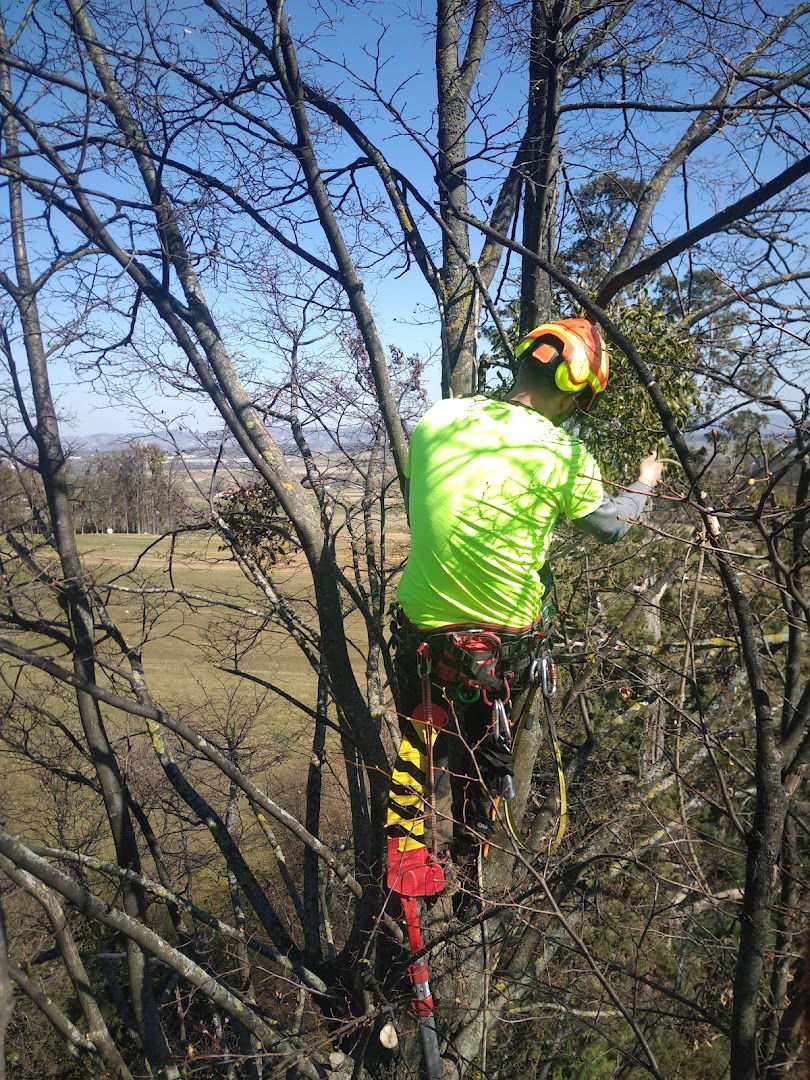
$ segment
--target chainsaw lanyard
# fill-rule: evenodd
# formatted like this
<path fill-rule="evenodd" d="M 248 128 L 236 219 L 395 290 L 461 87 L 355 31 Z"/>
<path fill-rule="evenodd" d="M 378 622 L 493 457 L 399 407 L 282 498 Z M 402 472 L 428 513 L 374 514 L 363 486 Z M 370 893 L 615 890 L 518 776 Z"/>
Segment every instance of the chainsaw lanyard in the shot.
<path fill-rule="evenodd" d="M 420 680 L 423 715 L 425 726 L 424 734 L 426 749 L 426 801 L 430 824 L 430 857 L 435 862 L 438 857 L 438 819 L 435 792 L 434 757 L 434 742 L 436 735 L 433 723 L 432 689 L 431 682 L 432 662 L 430 646 L 427 642 L 423 642 L 418 646 L 416 655 L 418 676 Z"/>

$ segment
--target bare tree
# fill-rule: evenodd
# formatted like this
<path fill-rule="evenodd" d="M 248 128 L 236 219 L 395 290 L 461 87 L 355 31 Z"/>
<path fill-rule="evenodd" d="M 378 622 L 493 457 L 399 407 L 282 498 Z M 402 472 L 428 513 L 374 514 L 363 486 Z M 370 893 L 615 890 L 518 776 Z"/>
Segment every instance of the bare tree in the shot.
<path fill-rule="evenodd" d="M 77 1054 L 123 1076 L 145 1068 L 175 1076 L 201 1055 L 226 1075 L 409 1073 L 420 1067 L 395 907 L 382 888 L 382 833 L 395 729 L 384 618 L 404 552 L 402 499 L 408 427 L 422 407 L 422 359 L 385 344 L 367 285 L 399 272 L 426 283 L 440 328 L 443 393 L 468 393 L 509 362 L 510 300 L 520 328 L 574 304 L 599 322 L 616 348 L 617 422 L 595 420 L 594 437 L 619 461 L 629 442 L 665 435 L 681 466 L 634 545 L 616 558 L 560 541 L 559 627 L 568 680 L 561 725 L 572 807 L 567 846 L 551 854 L 553 766 L 536 723 L 520 742 L 517 840 L 506 831 L 455 898 L 426 911 L 446 1074 L 549 1075 L 554 1060 L 581 1059 L 594 1038 L 612 1070 L 664 1075 L 664 1055 L 713 1075 L 730 1057 L 735 1078 L 778 1073 L 796 1060 L 806 824 L 800 781 L 806 766 L 810 685 L 804 654 L 807 481 L 806 301 L 800 188 L 806 162 L 806 7 L 748 24 L 731 3 L 709 15 L 678 3 L 657 19 L 633 6 L 438 4 L 434 33 L 438 90 L 436 120 L 413 119 L 396 82 L 386 83 L 386 33 L 363 55 L 327 47 L 328 24 L 300 32 L 279 4 L 236 9 L 208 0 L 188 27 L 158 9 L 132 14 L 69 0 L 60 20 L 35 7 L 2 40 L 3 163 L 13 268 L 2 274 L 6 395 L 29 441 L 8 424 L 4 456 L 42 488 L 2 547 L 5 750 L 59 789 L 44 843 L 13 820 L 0 835 L 3 870 L 32 926 L 55 943 L 46 951 L 10 931 L 18 989 Z M 249 595 L 186 586 L 180 576 L 182 538 L 172 536 L 164 579 L 149 579 L 140 563 L 110 580 L 79 557 L 66 456 L 51 385 L 52 365 L 66 359 L 114 387 L 140 370 L 176 393 L 207 397 L 256 475 L 256 487 L 207 502 L 207 526 L 241 570 Z M 148 652 L 165 627 L 192 640 L 205 674 L 203 704 L 166 700 Z M 259 753 L 258 713 L 282 700 L 306 749 L 306 781 L 292 781 L 291 755 Z M 783 435 L 723 441 L 722 425 L 744 407 L 779 409 Z M 269 640 L 306 670 L 298 688 L 252 661 Z M 55 1003 L 23 965 L 68 974 L 73 989 Z M 221 709 L 211 688 L 219 675 L 262 690 Z M 494 326 L 501 359 L 479 369 L 477 344 L 482 318 Z M 594 233 L 593 178 L 610 204 L 611 235 Z M 605 257 L 576 281 L 571 237 Z M 748 166 L 747 145 L 765 138 L 779 164 Z M 77 823 L 65 820 L 80 794 L 97 810 Z M 400 1029 L 397 1056 L 378 1037 L 392 1021 Z M 258 366 L 257 347 L 280 358 L 272 377 Z M 207 50 L 192 45 L 201 22 L 214 30 Z M 429 164 L 408 174 L 403 144 Z M 709 89 L 698 98 L 682 92 L 687 76 Z M 114 1007 L 117 1022 L 98 1023 L 100 1000 Z M 716 145 L 716 179 L 698 159 Z M 205 877 L 217 865 L 221 896 Z"/>

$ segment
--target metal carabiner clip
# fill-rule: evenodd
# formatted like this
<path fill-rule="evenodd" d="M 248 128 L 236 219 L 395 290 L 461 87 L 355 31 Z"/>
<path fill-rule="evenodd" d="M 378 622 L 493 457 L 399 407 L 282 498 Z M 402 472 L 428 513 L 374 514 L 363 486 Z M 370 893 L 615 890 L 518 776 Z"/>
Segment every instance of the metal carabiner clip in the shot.
<path fill-rule="evenodd" d="M 535 657 L 530 666 L 529 671 L 529 681 L 532 686 L 536 686 L 540 684 L 542 680 L 543 664 L 540 657 Z"/>
<path fill-rule="evenodd" d="M 543 655 L 541 662 L 541 676 L 543 693 L 545 697 L 550 698 L 556 694 L 558 685 L 556 664 L 548 653 Z"/>
<path fill-rule="evenodd" d="M 493 703 L 493 719 L 496 738 L 502 739 L 507 746 L 511 746 L 511 731 L 509 722 L 504 703 L 501 699 L 496 699 Z"/>

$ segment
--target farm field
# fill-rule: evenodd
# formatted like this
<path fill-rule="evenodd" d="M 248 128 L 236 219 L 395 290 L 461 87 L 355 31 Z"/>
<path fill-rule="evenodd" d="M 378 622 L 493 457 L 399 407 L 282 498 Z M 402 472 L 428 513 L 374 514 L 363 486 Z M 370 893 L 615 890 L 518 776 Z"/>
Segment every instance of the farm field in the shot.
<path fill-rule="evenodd" d="M 217 649 L 225 654 L 230 639 L 235 649 L 245 647 L 245 623 L 248 619 L 256 642 L 243 666 L 250 674 L 270 681 L 312 703 L 315 685 L 310 668 L 298 650 L 290 647 L 289 638 L 270 629 L 256 631 L 261 624 L 260 615 L 270 608 L 265 598 L 245 577 L 227 550 L 221 550 L 221 540 L 209 533 L 189 533 L 173 546 L 171 540 L 141 535 L 81 535 L 76 537 L 86 570 L 99 585 L 106 585 L 110 614 L 123 629 L 132 645 L 143 643 L 143 661 L 152 694 L 165 707 L 185 709 L 221 695 L 227 698 L 238 678 L 219 671 L 220 688 L 200 679 L 204 664 Z M 274 582 L 285 595 L 305 604 L 308 596 L 308 574 L 297 559 L 280 569 Z M 249 609 L 244 616 L 233 608 Z"/>
<path fill-rule="evenodd" d="M 263 591 L 247 578 L 218 534 L 198 528 L 170 537 L 138 533 L 77 533 L 76 540 L 86 576 L 128 645 L 141 655 L 149 693 L 156 704 L 183 720 L 221 748 L 233 743 L 240 761 L 264 790 L 297 816 L 303 813 L 313 734 L 311 711 L 316 704 L 317 678 L 308 661 L 286 632 L 269 621 L 271 606 Z M 51 774 L 45 764 L 64 754 L 64 769 L 92 776 L 88 762 L 56 730 L 61 724 L 84 744 L 73 691 L 32 668 L 15 669 L 18 691 L 31 703 L 16 740 L 27 748 L 0 780 L 0 801 L 7 807 L 7 825 L 24 835 L 53 844 L 52 822 L 63 814 L 66 839 L 72 833 L 80 847 L 97 829 L 102 851 L 108 848 L 94 795 L 88 788 Z M 154 753 L 143 720 L 102 705 L 106 726 L 131 786 L 161 826 L 171 789 Z M 301 553 L 295 551 L 272 566 L 272 583 L 304 625 L 317 628 L 309 569 Z M 345 827 L 344 766 L 338 736 L 331 730 L 326 737 L 327 764 L 323 774 L 325 819 L 342 837 Z M 224 780 L 170 735 L 172 751 L 191 780 L 207 791 L 213 805 L 222 811 L 228 796 Z M 132 689 L 122 676 L 129 667 L 119 645 L 101 632 L 97 621 L 98 654 L 108 671 L 96 670 L 99 683 L 129 697 Z M 29 616 L 58 617 L 52 587 L 37 579 L 24 582 L 20 599 Z M 408 542 L 405 515 L 395 503 L 386 515 L 386 557 L 389 567 L 403 560 Z M 366 629 L 361 615 L 351 611 L 346 617 L 351 659 L 362 687 L 365 677 Z M 41 650 L 67 667 L 64 648 L 36 633 L 11 632 L 20 645 Z M 58 580 L 61 571 L 54 551 L 43 544 L 35 557 Z M 241 823 L 247 848 L 265 843 L 249 814 Z M 348 533 L 338 529 L 337 550 L 352 577 Z M 356 505 L 356 492 L 344 489 L 345 507 Z M 209 846 L 201 835 L 195 843 L 200 859 Z M 44 723 L 37 707 L 43 706 L 52 723 Z"/>
<path fill-rule="evenodd" d="M 176 541 L 140 534 L 85 534 L 76 536 L 85 571 L 103 598 L 109 614 L 131 646 L 140 651 L 150 693 L 157 704 L 181 718 L 222 746 L 233 739 L 256 781 L 294 812 L 303 799 L 312 741 L 312 720 L 279 694 L 254 680 L 260 680 L 314 708 L 317 677 L 289 636 L 264 621 L 269 601 L 246 578 L 217 537 L 207 532 L 187 533 Z M 37 823 L 53 814 L 42 806 L 61 801 L 68 790 L 34 763 L 23 767 L 17 758 L 14 769 L 0 778 L 0 800 L 8 810 L 7 824 L 34 838 L 40 831 Z M 104 706 L 105 721 L 134 788 L 149 802 L 148 791 L 166 791 L 167 785 L 148 741 L 143 721 Z M 79 733 L 74 693 L 30 668 L 22 671 L 19 687 L 34 702 L 45 685 L 48 693 L 42 702 L 54 718 Z M 274 569 L 274 585 L 292 601 L 300 618 L 311 621 L 309 573 L 299 555 Z M 25 737 L 35 754 L 52 754 L 53 733 L 32 717 L 31 730 Z M 108 641 L 99 650 L 105 660 L 125 670 L 127 665 L 117 646 Z M 222 785 L 200 762 L 187 766 L 198 783 Z M 70 811 L 80 819 L 66 830 L 79 829 L 84 800 L 73 784 Z M 358 665 L 362 668 L 364 643 L 361 619 L 349 616 L 358 631 Z M 31 600 L 49 610 L 53 604 L 51 591 L 43 589 Z M 43 643 L 37 634 L 17 634 L 16 639 L 28 647 Z M 55 558 L 42 549 L 39 558 L 56 574 Z M 113 687 L 128 696 L 130 691 L 123 680 L 112 676 Z M 65 761 L 66 767 L 85 769 L 79 757 Z M 209 792 L 215 805 L 220 805 L 226 791 Z M 63 663 L 59 647 L 48 646 L 47 653 Z M 237 662 L 249 679 L 228 672 Z M 99 682 L 108 686 L 110 681 L 99 673 Z M 53 842 L 54 836 L 42 834 L 40 839 Z"/>

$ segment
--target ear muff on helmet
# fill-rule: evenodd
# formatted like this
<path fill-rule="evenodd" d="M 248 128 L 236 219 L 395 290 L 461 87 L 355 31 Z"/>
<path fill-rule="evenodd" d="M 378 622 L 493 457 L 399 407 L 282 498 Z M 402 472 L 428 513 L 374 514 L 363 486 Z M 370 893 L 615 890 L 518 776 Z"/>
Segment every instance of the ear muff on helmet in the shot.
<path fill-rule="evenodd" d="M 576 394 L 588 387 L 592 392 L 584 407 L 587 411 L 596 396 L 606 388 L 609 375 L 609 358 L 607 349 L 597 328 L 586 319 L 564 319 L 557 322 L 542 324 L 525 336 L 516 347 L 515 354 L 518 359 L 523 360 L 530 356 L 544 364 L 552 363 L 556 358 L 560 359 L 555 371 L 555 384 L 562 392 Z"/>
<path fill-rule="evenodd" d="M 582 348 L 568 348 L 562 349 L 562 361 L 558 366 L 555 372 L 555 382 L 558 388 L 564 392 L 575 393 L 579 392 L 587 383 L 588 374 L 590 369 L 588 358 Z"/>

